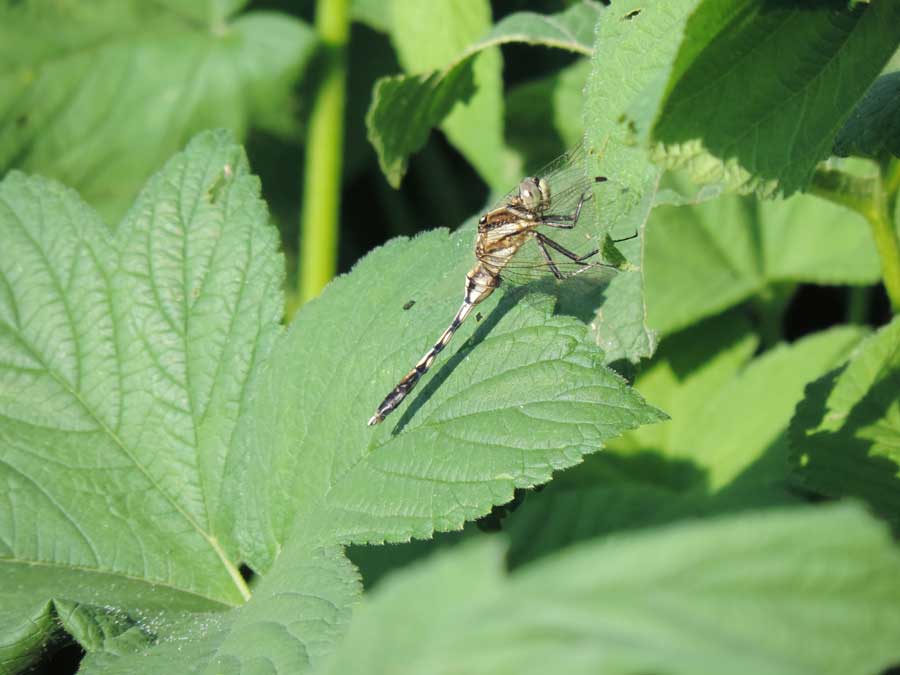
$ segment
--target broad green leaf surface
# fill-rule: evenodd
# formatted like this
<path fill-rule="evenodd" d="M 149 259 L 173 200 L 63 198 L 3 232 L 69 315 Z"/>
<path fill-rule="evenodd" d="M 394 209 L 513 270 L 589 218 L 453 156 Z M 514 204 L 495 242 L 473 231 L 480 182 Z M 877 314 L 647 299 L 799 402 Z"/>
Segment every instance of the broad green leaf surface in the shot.
<path fill-rule="evenodd" d="M 791 423 L 792 460 L 797 484 L 807 489 L 834 497 L 853 496 L 866 500 L 873 509 L 896 524 L 900 522 L 900 365 L 900 319 L 896 319 L 860 344 L 847 364 L 829 373 L 810 385 Z"/>
<path fill-rule="evenodd" d="M 714 200 L 694 205 L 654 207 L 647 230 L 645 259 L 648 315 L 649 325 L 663 333 L 670 333 L 765 292 L 776 283 L 849 284 L 874 284 L 880 277 L 879 262 L 867 222 L 857 213 L 813 196 L 797 195 L 786 200 L 760 201 L 751 198 L 726 195 Z"/>
<path fill-rule="evenodd" d="M 757 341 L 744 320 L 726 314 L 665 339 L 652 364 L 636 378 L 635 388 L 671 415 L 668 421 L 626 434 L 612 442 L 608 452 L 587 459 L 583 465 L 561 476 L 539 494 L 530 495 L 508 521 L 513 540 L 513 560 L 518 563 L 550 552 L 572 542 L 604 533 L 691 517 L 784 503 L 791 499 L 786 491 L 788 451 L 786 433 L 795 404 L 801 399 L 804 385 L 840 363 L 861 338 L 861 330 L 849 328 L 834 329 L 770 351 L 752 360 Z"/>
<path fill-rule="evenodd" d="M 592 174 L 607 176 L 610 180 L 594 189 L 603 228 L 621 238 L 637 232 L 642 236 L 622 247 L 629 261 L 639 271 L 617 275 L 609 292 L 624 301 L 600 310 L 594 323 L 596 340 L 619 358 L 635 361 L 651 356 L 656 346 L 656 335 L 646 324 L 646 307 L 643 299 L 644 247 L 643 227 L 649 215 L 658 187 L 660 172 L 640 146 L 640 140 L 646 141 L 655 108 L 663 94 L 662 87 L 678 46 L 685 21 L 698 0 L 679 0 L 655 5 L 645 11 L 641 2 L 623 2 L 605 12 L 599 24 L 589 77 L 585 88 L 584 127 L 587 131 L 587 143 L 596 156 Z"/>
<path fill-rule="evenodd" d="M 444 121 L 442 128 L 493 189 L 502 192 L 520 178 L 520 163 L 507 154 L 503 140 L 503 104 L 499 54 L 492 48 L 512 42 L 553 47 L 587 55 L 591 53 L 593 28 L 602 10 L 597 3 L 580 3 L 557 15 L 544 16 L 528 12 L 512 14 L 489 29 L 489 10 L 481 4 L 462 0 L 422 3 L 411 0 L 397 0 L 392 4 L 394 40 L 401 62 L 410 74 L 378 80 L 367 119 L 370 140 L 379 156 L 379 162 L 389 182 L 397 187 L 405 174 L 408 156 L 423 146 L 432 128 Z M 447 115 L 455 103 L 467 100 L 468 104 Z M 445 35 L 451 29 L 456 39 L 448 42 Z"/>
<path fill-rule="evenodd" d="M 225 13 L 237 9 L 237 3 L 197 3 L 196 7 L 136 1 L 105 0 L 86 3 L 6 2 L 0 9 L 0 173 L 12 167 L 53 177 L 73 187 L 111 223 L 118 220 L 132 202 L 144 181 L 196 132 L 209 127 L 227 127 L 240 137 L 252 123 L 283 131 L 291 125 L 290 86 L 312 52 L 314 41 L 312 30 L 286 15 L 257 11 L 226 19 Z"/>
<path fill-rule="evenodd" d="M 267 490 L 248 496 L 257 502 L 242 532 L 268 540 L 247 542 L 246 551 L 268 547 L 273 557 L 295 521 L 305 530 L 327 528 L 326 537 L 346 543 L 397 541 L 430 537 L 435 530 L 451 530 L 511 499 L 514 488 L 546 483 L 553 471 L 570 466 L 626 429 L 661 419 L 661 414 L 648 405 L 615 374 L 601 366 L 602 352 L 585 342 L 585 325 L 569 317 L 553 316 L 553 304 L 548 297 L 511 288 L 499 291 L 477 308 L 484 319 L 470 318 L 401 407 L 376 428 L 365 426 L 376 406 L 444 330 L 462 300 L 465 273 L 472 265 L 472 228 L 449 235 L 440 229 L 407 241 L 396 239 L 364 258 L 350 275 L 335 280 L 318 299 L 303 307 L 264 372 L 251 416 L 246 467 L 251 484 L 264 480 Z"/>
<path fill-rule="evenodd" d="M 658 426 L 659 431 L 638 432 L 621 440 L 621 447 L 660 448 L 667 456 L 691 461 L 704 470 L 706 490 L 714 493 L 734 483 L 750 469 L 759 470 L 764 462 L 768 480 L 781 481 L 784 475 L 783 457 L 772 457 L 769 452 L 785 452 L 784 437 L 795 405 L 801 399 L 805 385 L 844 360 L 865 333 L 861 328 L 847 326 L 833 328 L 804 338 L 790 345 L 781 344 L 749 362 L 713 392 L 707 389 L 702 400 L 697 396 L 684 396 L 673 375 L 671 362 L 667 359 L 658 363 L 663 372 L 651 370 L 649 375 L 638 378 L 638 388 L 651 400 L 663 406 L 670 404 L 678 411 L 670 422 Z M 644 382 L 656 372 L 661 377 L 659 395 L 654 387 Z M 682 357 L 674 353 L 670 358 L 674 361 Z"/>
<path fill-rule="evenodd" d="M 835 136 L 848 115 L 900 44 L 900 34 L 894 29 L 900 21 L 900 4 L 891 1 L 857 5 L 852 11 L 844 2 L 825 2 L 816 4 L 776 3 L 754 0 L 725 3 L 707 0 L 699 4 L 684 28 L 684 38 L 665 84 L 665 97 L 655 109 L 652 138 L 662 145 L 656 149 L 657 158 L 672 166 L 688 166 L 698 181 L 722 182 L 745 191 L 754 190 L 763 195 L 790 194 L 807 186 L 817 163 L 829 156 Z M 629 23 L 635 31 L 656 12 L 668 11 L 662 6 L 650 6 Z M 641 120 L 634 120 L 642 132 Z"/>
<path fill-rule="evenodd" d="M 223 133 L 201 135 L 149 182 L 123 222 L 113 231 L 73 192 L 53 182 L 12 172 L 0 185 L 0 280 L 0 486 L 0 594 L 28 592 L 34 597 L 129 609 L 211 611 L 240 605 L 249 594 L 237 569 L 240 559 L 234 534 L 236 504 L 222 499 L 229 479 L 233 480 L 235 425 L 247 401 L 247 383 L 280 329 L 282 272 L 276 237 L 242 151 Z"/>
<path fill-rule="evenodd" d="M 601 295 L 587 304 L 581 311 L 594 311 L 590 324 L 592 340 L 604 350 L 606 364 L 622 360 L 636 363 L 643 358 L 649 358 L 655 350 L 657 342 L 655 333 L 647 327 L 644 297 L 644 238 L 646 221 L 651 211 L 654 191 L 651 187 L 644 192 L 644 199 L 614 226 L 617 237 L 629 237 L 636 233 L 637 237 L 619 244 L 616 258 L 605 256 L 610 263 L 617 262 L 623 258 L 627 263 L 615 273 Z M 569 309 L 568 303 L 562 302 L 562 310 Z"/>
<path fill-rule="evenodd" d="M 756 513 L 670 527 L 569 549 L 552 558 L 504 575 L 501 546 L 495 542 L 463 547 L 435 558 L 383 583 L 354 617 L 347 638 L 323 673 L 411 673 L 483 673 L 521 675 L 555 672 L 615 675 L 662 673 L 669 675 L 871 675 L 900 659 L 900 556 L 886 531 L 859 507 L 845 505 Z"/>
<path fill-rule="evenodd" d="M 521 156 L 525 167 L 538 167 L 548 164 L 565 150 L 578 144 L 584 136 L 582 124 L 583 92 L 590 69 L 590 62 L 581 58 L 573 64 L 550 76 L 528 81 L 512 88 L 507 94 L 505 128 L 508 145 Z M 552 119 L 552 129 L 548 129 L 548 123 Z"/>
<path fill-rule="evenodd" d="M 473 74 L 470 67 L 463 67 L 444 73 L 435 70 L 425 74 L 393 76 L 379 79 L 374 88 L 372 104 L 366 116 L 369 139 L 377 153 L 380 166 L 388 181 L 394 188 L 398 188 L 407 169 L 409 155 L 423 147 L 432 128 L 438 124 L 460 100 L 467 100 L 474 92 Z"/>

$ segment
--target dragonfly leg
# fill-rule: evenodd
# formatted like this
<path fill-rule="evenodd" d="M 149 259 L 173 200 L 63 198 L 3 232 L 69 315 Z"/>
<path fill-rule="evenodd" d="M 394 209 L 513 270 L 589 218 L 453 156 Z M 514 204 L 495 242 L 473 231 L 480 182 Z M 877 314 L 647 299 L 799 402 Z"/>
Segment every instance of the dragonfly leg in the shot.
<path fill-rule="evenodd" d="M 564 279 L 565 277 L 560 271 L 550 255 L 546 248 L 545 242 L 550 241 L 545 236 L 535 232 L 535 238 L 540 251 L 548 266 L 551 271 L 558 280 Z"/>
<path fill-rule="evenodd" d="M 623 238 L 617 239 L 613 239 L 612 242 L 613 244 L 619 243 L 633 239 L 638 237 L 638 232 L 636 229 L 633 234 Z"/>
<path fill-rule="evenodd" d="M 594 197 L 590 191 L 586 191 L 580 197 L 575 210 L 574 214 L 568 215 L 547 215 L 541 218 L 541 224 L 562 229 L 571 229 L 575 227 L 580 217 L 580 214 L 584 203 Z"/>
<path fill-rule="evenodd" d="M 595 249 L 588 253 L 579 256 L 541 233 L 535 232 L 534 234 L 541 246 L 541 249 L 545 251 L 544 245 L 549 246 L 574 262 L 581 263 L 599 253 L 599 249 Z"/>

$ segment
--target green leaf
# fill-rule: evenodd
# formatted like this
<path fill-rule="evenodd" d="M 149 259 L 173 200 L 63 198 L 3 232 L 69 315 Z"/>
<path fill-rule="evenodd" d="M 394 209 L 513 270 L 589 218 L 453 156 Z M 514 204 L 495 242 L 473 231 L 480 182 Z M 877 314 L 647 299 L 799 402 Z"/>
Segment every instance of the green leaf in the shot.
<path fill-rule="evenodd" d="M 135 621 L 119 610 L 93 607 L 63 600 L 55 600 L 53 605 L 60 624 L 79 644 L 87 652 L 105 651 L 113 653 L 126 653 L 147 647 L 153 637 Z"/>
<path fill-rule="evenodd" d="M 252 124 L 284 131 L 291 124 L 291 88 L 295 77 L 313 52 L 313 30 L 286 15 L 254 11 L 229 20 L 225 15 L 236 3 L 206 3 L 186 10 L 183 3 L 160 4 L 136 1 L 107 0 L 87 3 L 3 3 L 0 14 L 0 173 L 15 167 L 53 177 L 73 187 L 110 222 L 118 220 L 132 202 L 144 181 L 195 133 L 204 128 L 227 126 L 241 137 Z"/>
<path fill-rule="evenodd" d="M 688 166 L 696 179 L 705 182 L 723 181 L 730 187 L 765 195 L 790 194 L 807 186 L 817 163 L 830 155 L 834 138 L 852 109 L 900 44 L 895 27 L 900 19 L 900 5 L 888 1 L 849 8 L 845 2 L 824 2 L 816 5 L 774 4 L 758 0 L 724 3 L 707 0 L 699 4 L 684 27 L 683 40 L 667 79 L 665 97 L 657 111 L 651 134 L 660 145 L 655 156 L 670 166 Z M 652 12 L 668 11 L 661 6 L 647 8 L 628 25 L 635 32 Z M 643 134 L 645 128 L 641 119 L 633 120 Z"/>
<path fill-rule="evenodd" d="M 897 394 L 900 389 L 900 319 L 896 318 L 862 343 L 847 363 L 811 384 L 791 423 L 792 461 L 796 483 L 807 489 L 833 497 L 853 496 L 866 500 L 873 509 L 896 525 L 900 522 L 900 407 Z"/>
<path fill-rule="evenodd" d="M 393 36 L 401 62 L 410 74 L 377 81 L 366 121 L 370 140 L 378 154 L 380 164 L 390 184 L 398 187 L 405 173 L 408 157 L 423 146 L 432 128 L 439 123 L 452 141 L 495 190 L 504 190 L 521 175 L 518 164 L 505 156 L 502 123 L 503 119 L 502 88 L 499 57 L 492 48 L 512 42 L 553 47 L 584 54 L 591 54 L 591 34 L 602 8 L 595 3 L 580 3 L 557 15 L 544 16 L 528 12 L 512 14 L 488 29 L 489 21 L 488 10 L 477 3 L 447 0 L 429 3 L 396 0 L 393 5 Z M 453 109 L 457 102 L 470 101 L 466 107 Z M 453 39 L 447 40 L 449 30 Z"/>
<path fill-rule="evenodd" d="M 504 576 L 502 569 L 502 547 L 495 542 L 455 549 L 382 584 L 355 616 L 346 639 L 322 673 L 471 673 L 522 674 L 555 672 L 620 674 L 649 673 L 739 675 L 870 675 L 900 659 L 896 637 L 900 628 L 900 556 L 885 530 L 856 506 L 777 511 L 682 525 L 570 549 L 557 556 Z"/>
<path fill-rule="evenodd" d="M 505 190 L 507 183 L 517 179 L 517 171 L 507 172 L 511 168 L 505 165 L 503 133 L 503 94 L 502 61 L 499 49 L 485 46 L 474 50 L 466 66 L 459 68 L 459 55 L 491 29 L 491 7 L 488 0 L 434 0 L 424 3 L 413 0 L 391 0 L 392 22 L 391 38 L 399 61 L 407 73 L 442 78 L 440 68 L 451 81 L 456 77 L 467 77 L 458 70 L 468 71 L 475 87 L 471 95 L 464 91 L 457 99 L 450 85 L 435 94 L 451 104 L 444 115 L 428 117 L 418 126 L 423 138 L 413 149 L 421 147 L 431 127 L 439 124 L 448 139 L 495 190 Z M 427 89 L 419 106 L 430 106 Z"/>
<path fill-rule="evenodd" d="M 33 597 L 128 609 L 210 611 L 241 605 L 249 594 L 237 568 L 241 559 L 234 530 L 238 505 L 224 498 L 229 482 L 242 480 L 234 471 L 236 422 L 247 401 L 247 384 L 280 330 L 282 267 L 276 236 L 243 153 L 225 133 L 204 133 L 149 182 L 129 214 L 114 233 L 71 191 L 54 182 L 13 172 L 0 185 L 0 235 L 5 247 L 0 262 L 0 468 L 5 497 L 0 502 L 0 593 L 26 587 Z"/>
<path fill-rule="evenodd" d="M 900 90 L 900 71 L 894 71 L 878 78 L 859 102 L 835 139 L 833 153 L 839 156 L 857 155 L 878 158 L 890 155 L 900 157 Z"/>
<path fill-rule="evenodd" d="M 42 650 L 51 640 L 57 629 L 52 610 L 52 602 L 45 599 L 36 598 L 24 589 L 12 589 L 7 586 L 0 593 L 2 600 L 0 604 L 0 672 L 4 675 L 25 672 L 40 660 Z"/>
<path fill-rule="evenodd" d="M 370 140 L 378 156 L 380 166 L 388 181 L 394 188 L 398 188 L 407 169 L 409 155 L 424 146 L 432 127 L 440 123 L 458 101 L 468 100 L 475 91 L 472 69 L 468 63 L 445 73 L 437 71 L 419 75 L 405 75 L 383 78 L 376 82 L 371 106 L 365 118 Z"/>
<path fill-rule="evenodd" d="M 798 195 L 788 199 L 760 202 L 751 198 L 726 195 L 702 204 L 679 206 L 657 206 L 650 217 L 646 243 L 646 272 L 648 321 L 651 326 L 663 333 L 670 333 L 756 296 L 766 295 L 775 285 L 785 283 L 848 284 L 873 284 L 881 277 L 878 258 L 866 220 L 855 212 L 815 197 Z"/>
<path fill-rule="evenodd" d="M 661 414 L 643 402 L 617 375 L 601 366 L 602 352 L 584 341 L 585 327 L 569 317 L 552 317 L 553 303 L 546 296 L 503 288 L 478 307 L 483 320 L 469 319 L 401 407 L 377 428 L 364 424 L 379 402 L 446 328 L 461 300 L 465 272 L 472 266 L 472 229 L 465 228 L 448 238 L 444 230 L 431 231 L 410 242 L 396 239 L 364 258 L 349 276 L 335 280 L 320 298 L 304 306 L 266 369 L 252 412 L 246 452 L 248 476 L 268 483 L 243 531 L 265 539 L 273 557 L 292 527 L 328 528 L 328 537 L 345 543 L 399 541 L 430 536 L 436 530 L 452 530 L 512 498 L 514 488 L 546 483 L 553 471 L 570 466 L 626 429 L 661 419 Z"/>
<path fill-rule="evenodd" d="M 504 124 L 508 144 L 523 158 L 523 165 L 527 167 L 539 167 L 549 163 L 565 149 L 577 145 L 584 137 L 582 124 L 583 92 L 590 69 L 590 62 L 581 59 L 551 76 L 527 81 L 512 88 L 506 95 L 506 118 Z M 548 129 L 548 120 L 553 120 L 553 130 Z"/>
<path fill-rule="evenodd" d="M 350 14 L 353 20 L 363 23 L 373 30 L 387 34 L 390 30 L 391 17 L 389 12 L 385 12 L 385 4 L 383 0 L 350 0 Z"/>
<path fill-rule="evenodd" d="M 679 410 L 681 423 L 672 429 L 664 447 L 667 455 L 689 460 L 704 468 L 706 489 L 715 492 L 735 483 L 751 469 L 759 473 L 755 479 L 779 482 L 784 480 L 784 437 L 795 405 L 801 398 L 806 384 L 845 359 L 864 333 L 860 328 L 847 326 L 835 328 L 808 336 L 790 345 L 779 345 L 751 362 L 703 402 L 693 398 L 694 405 L 688 411 L 677 406 L 678 389 L 669 389 L 666 396 L 657 398 L 650 389 L 641 388 L 651 400 L 674 404 Z"/>
<path fill-rule="evenodd" d="M 644 236 L 646 220 L 650 213 L 654 194 L 653 187 L 644 191 L 644 201 L 633 209 L 622 219 L 615 223 L 617 235 L 623 237 L 638 236 L 620 244 L 612 251 L 606 250 L 611 238 L 608 231 L 601 240 L 606 263 L 619 268 L 599 297 L 594 294 L 587 297 L 588 303 L 585 307 L 583 301 L 574 304 L 580 311 L 575 310 L 564 294 L 561 307 L 577 314 L 592 309 L 593 314 L 590 324 L 592 338 L 604 351 L 606 364 L 622 360 L 635 363 L 644 358 L 649 358 L 656 349 L 657 340 L 655 332 L 647 327 L 644 297 Z"/>
<path fill-rule="evenodd" d="M 589 173 L 608 177 L 608 182 L 593 192 L 605 230 L 620 238 L 637 232 L 640 236 L 620 249 L 636 271 L 618 274 L 611 285 L 609 297 L 616 299 L 598 311 L 594 324 L 597 341 L 616 357 L 634 361 L 651 356 L 656 346 L 656 334 L 647 326 L 643 287 L 644 240 L 643 231 L 658 189 L 660 172 L 636 141 L 635 132 L 648 127 L 653 115 L 654 105 L 663 96 L 661 74 L 667 71 L 677 49 L 681 28 L 696 0 L 677 0 L 644 12 L 638 3 L 626 2 L 605 13 L 598 30 L 590 74 L 585 90 L 584 127 L 587 131 L 587 143 L 596 158 Z M 635 16 L 641 19 L 641 32 L 632 31 Z"/>
<path fill-rule="evenodd" d="M 512 558 L 517 564 L 544 555 L 574 541 L 620 530 L 674 521 L 683 518 L 782 504 L 793 500 L 787 493 L 787 427 L 796 403 L 801 399 L 804 385 L 841 362 L 862 337 L 859 328 L 834 329 L 770 351 L 751 360 L 758 343 L 746 321 L 730 314 L 704 322 L 665 339 L 653 361 L 636 379 L 635 388 L 670 414 L 669 421 L 633 431 L 611 441 L 608 451 L 586 459 L 584 464 L 561 476 L 539 494 L 531 495 L 506 523 L 513 537 Z"/>

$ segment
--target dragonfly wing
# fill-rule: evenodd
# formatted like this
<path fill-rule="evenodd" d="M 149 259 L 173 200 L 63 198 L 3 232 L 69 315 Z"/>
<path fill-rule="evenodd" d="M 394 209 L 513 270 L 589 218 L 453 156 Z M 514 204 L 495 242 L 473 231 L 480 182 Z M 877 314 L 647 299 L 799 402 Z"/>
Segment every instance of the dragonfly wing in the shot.
<path fill-rule="evenodd" d="M 501 277 L 505 280 L 513 283 L 522 284 L 544 279 L 554 279 L 556 275 L 541 251 L 536 240 L 532 239 L 525 243 L 511 260 L 502 266 Z M 546 249 L 556 269 L 565 280 L 576 277 L 585 282 L 608 283 L 617 270 L 614 266 L 605 263 L 598 252 L 581 262 L 576 262 L 550 248 Z M 481 257 L 485 262 L 501 265 L 502 261 L 488 256 Z M 578 250 L 579 255 L 590 253 L 594 248 Z"/>

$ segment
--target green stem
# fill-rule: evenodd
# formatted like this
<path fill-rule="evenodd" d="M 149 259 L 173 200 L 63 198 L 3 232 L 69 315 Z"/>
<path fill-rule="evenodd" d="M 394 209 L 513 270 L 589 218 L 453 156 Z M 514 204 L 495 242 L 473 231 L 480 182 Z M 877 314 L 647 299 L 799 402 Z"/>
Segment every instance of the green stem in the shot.
<path fill-rule="evenodd" d="M 893 160 L 877 178 L 858 178 L 839 171 L 818 171 L 815 175 L 810 190 L 814 194 L 857 211 L 869 222 L 880 261 L 883 281 L 894 313 L 900 313 L 900 241 L 893 221 L 898 189 L 900 185 L 900 169 L 897 162 Z"/>
<path fill-rule="evenodd" d="M 300 231 L 300 251 L 298 281 L 298 296 L 301 304 L 317 296 L 334 275 L 337 268 L 337 251 L 346 87 L 346 45 L 349 31 L 348 0 L 317 0 L 315 24 L 325 52 L 325 74 L 312 106 L 308 130 L 303 200 Z"/>
<path fill-rule="evenodd" d="M 783 340 L 783 333 L 784 315 L 796 289 L 796 284 L 788 282 L 769 286 L 765 291 L 756 298 L 754 305 L 759 321 L 759 330 L 763 348 L 768 349 L 773 347 Z"/>
<path fill-rule="evenodd" d="M 875 243 L 881 262 L 882 273 L 885 287 L 894 313 L 900 313 L 900 241 L 887 208 L 887 204 L 883 203 L 864 214 L 871 226 Z"/>
<path fill-rule="evenodd" d="M 848 324 L 865 325 L 869 312 L 869 288 L 862 286 L 851 286 L 849 289 L 849 295 L 846 319 Z"/>

